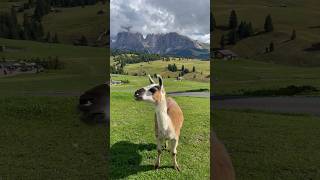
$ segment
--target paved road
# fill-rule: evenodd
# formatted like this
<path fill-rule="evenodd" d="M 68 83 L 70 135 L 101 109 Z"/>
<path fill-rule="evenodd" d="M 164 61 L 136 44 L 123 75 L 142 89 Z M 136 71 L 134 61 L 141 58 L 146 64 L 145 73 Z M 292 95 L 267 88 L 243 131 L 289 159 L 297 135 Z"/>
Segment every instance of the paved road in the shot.
<path fill-rule="evenodd" d="M 209 98 L 210 96 L 210 92 L 168 92 L 167 94 L 171 96 L 183 96 L 198 97 L 204 97 Z"/>
<path fill-rule="evenodd" d="M 303 97 L 297 96 L 299 97 L 256 97 L 248 98 L 250 97 L 244 98 L 229 98 L 223 99 L 225 98 L 214 100 L 214 108 L 221 109 L 245 109 L 260 110 L 273 112 L 286 113 L 309 114 L 320 116 L 320 97 Z"/>

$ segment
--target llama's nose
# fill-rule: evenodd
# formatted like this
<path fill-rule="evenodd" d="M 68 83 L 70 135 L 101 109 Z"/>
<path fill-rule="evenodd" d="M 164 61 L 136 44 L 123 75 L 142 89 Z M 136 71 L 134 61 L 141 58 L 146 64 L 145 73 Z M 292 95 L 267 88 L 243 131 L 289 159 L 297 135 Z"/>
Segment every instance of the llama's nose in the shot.
<path fill-rule="evenodd" d="M 138 98 L 142 96 L 145 91 L 142 87 L 141 89 L 137 90 L 134 95 L 134 97 Z"/>

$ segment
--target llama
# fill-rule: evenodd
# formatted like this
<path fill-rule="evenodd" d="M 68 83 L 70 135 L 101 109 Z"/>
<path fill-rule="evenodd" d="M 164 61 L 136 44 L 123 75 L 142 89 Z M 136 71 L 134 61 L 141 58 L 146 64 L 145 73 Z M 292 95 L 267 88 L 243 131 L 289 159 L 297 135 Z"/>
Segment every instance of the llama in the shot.
<path fill-rule="evenodd" d="M 157 141 L 157 149 L 158 153 L 157 158 L 155 164 L 155 169 L 158 169 L 160 166 L 160 160 L 162 149 L 162 145 L 167 144 L 167 140 L 169 143 L 169 147 L 172 154 L 173 166 L 177 171 L 180 171 L 176 158 L 177 152 L 177 148 L 180 134 L 180 130 L 182 126 L 184 118 L 182 111 L 179 106 L 172 98 L 166 97 L 166 93 L 164 88 L 162 76 L 158 75 L 157 76 L 160 84 L 156 84 L 153 80 L 149 74 L 149 80 L 151 84 L 136 91 L 134 95 L 137 101 L 145 101 L 152 102 L 155 106 L 155 134 Z"/>
<path fill-rule="evenodd" d="M 211 160 L 212 164 L 211 169 L 211 179 L 216 180 L 235 180 L 235 173 L 234 168 L 232 164 L 231 159 L 226 149 L 222 143 L 220 142 L 215 133 L 211 130 L 211 143 L 212 147 L 211 152 Z"/>

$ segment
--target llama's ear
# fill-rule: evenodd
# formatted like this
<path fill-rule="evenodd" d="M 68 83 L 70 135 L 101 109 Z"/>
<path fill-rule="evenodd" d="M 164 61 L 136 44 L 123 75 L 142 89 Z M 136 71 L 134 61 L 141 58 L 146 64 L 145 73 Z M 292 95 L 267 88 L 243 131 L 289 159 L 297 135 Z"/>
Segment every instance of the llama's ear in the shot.
<path fill-rule="evenodd" d="M 157 74 L 158 79 L 159 81 L 159 85 L 161 88 L 162 90 L 163 86 L 163 80 L 161 76 Z"/>
<path fill-rule="evenodd" d="M 150 75 L 149 73 L 148 76 L 148 77 L 151 84 L 155 84 L 155 82 L 154 81 Z"/>

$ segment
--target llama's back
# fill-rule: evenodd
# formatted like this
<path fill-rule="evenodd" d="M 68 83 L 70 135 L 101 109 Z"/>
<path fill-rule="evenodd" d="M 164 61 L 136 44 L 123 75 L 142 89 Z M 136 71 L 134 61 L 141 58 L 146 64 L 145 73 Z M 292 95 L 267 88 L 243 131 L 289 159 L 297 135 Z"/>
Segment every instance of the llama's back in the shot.
<path fill-rule="evenodd" d="M 181 109 L 174 99 L 173 99 L 170 97 L 168 97 L 167 100 L 167 106 L 168 110 L 167 111 L 168 115 L 170 118 L 175 129 L 175 131 L 178 137 L 180 134 L 180 130 L 182 126 L 184 120 L 183 113 Z"/>
<path fill-rule="evenodd" d="M 212 175 L 214 180 L 235 180 L 235 174 L 234 170 L 230 157 L 225 148 L 223 144 L 219 141 L 214 132 L 211 132 L 212 143 L 213 149 L 211 152 L 211 154 L 213 161 L 213 166 L 211 167 L 213 171 L 213 173 Z"/>

